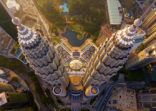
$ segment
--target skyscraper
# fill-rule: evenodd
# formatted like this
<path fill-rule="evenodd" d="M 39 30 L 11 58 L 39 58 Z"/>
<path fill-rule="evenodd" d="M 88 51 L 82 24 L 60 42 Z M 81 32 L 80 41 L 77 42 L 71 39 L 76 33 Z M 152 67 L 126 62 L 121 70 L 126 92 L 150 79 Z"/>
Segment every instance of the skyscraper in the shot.
<path fill-rule="evenodd" d="M 117 73 L 123 66 L 127 60 L 129 53 L 130 50 L 133 44 L 136 32 L 137 27 L 141 25 L 141 21 L 138 19 L 134 21 L 134 24 L 121 30 L 120 30 L 113 34 L 111 38 L 105 40 L 104 42 L 96 53 L 92 58 L 90 64 L 89 62 L 88 68 L 86 72 L 85 76 L 83 80 L 83 84 L 86 89 L 87 92 L 88 88 L 90 89 L 91 86 L 95 87 L 96 86 L 98 87 L 103 84 L 109 81 L 111 77 L 117 74 Z"/>
<path fill-rule="evenodd" d="M 156 8 L 152 9 L 148 12 L 146 17 L 144 18 L 143 23 L 142 25 L 144 29 L 148 29 L 150 26 L 154 24 L 156 16 L 156 9 L 154 9 Z"/>
<path fill-rule="evenodd" d="M 21 24 L 19 19 L 14 17 L 13 22 L 16 26 L 17 24 L 18 32 L 18 40 L 21 47 L 26 58 L 30 65 L 34 70 L 36 74 L 37 75 L 39 76 L 43 83 L 46 88 L 50 89 L 50 91 L 52 91 L 54 95 L 59 96 L 66 96 L 66 87 L 67 87 L 69 83 L 66 71 L 64 67 L 61 63 L 61 60 L 59 56 L 54 49 L 54 47 L 53 46 L 48 44 L 48 41 L 47 41 L 38 33 Z"/>
<path fill-rule="evenodd" d="M 9 52 L 10 54 L 10 52 L 13 47 L 14 41 L 10 35 L 6 32 L 5 33 L 5 29 L 4 31 L 2 27 L 0 27 L 0 53 L 4 55 L 8 55 Z"/>
<path fill-rule="evenodd" d="M 146 32 L 146 37 L 148 39 L 144 39 L 146 40 L 142 43 L 145 45 L 146 45 L 152 41 L 152 38 L 153 40 L 156 36 L 156 22 L 155 24 L 156 18 L 156 10 L 154 7 L 153 10 L 152 8 L 144 19 L 143 21 L 143 25 L 142 25 L 144 29 Z"/>
<path fill-rule="evenodd" d="M 146 45 L 148 46 L 144 46 L 146 47 L 138 53 L 134 54 L 133 54 L 130 56 L 128 62 L 127 60 L 126 68 L 130 70 L 131 69 L 135 69 L 143 67 L 151 63 L 156 61 L 155 58 L 156 54 L 156 50 L 155 46 L 156 48 L 156 44 L 155 42 L 154 44 L 155 40 L 152 41 L 154 42 Z"/>
<path fill-rule="evenodd" d="M 131 55 L 128 60 L 126 65 L 127 69 L 132 69 L 144 66 L 152 62 L 153 60 L 154 62 L 154 58 L 152 58 L 156 55 L 154 54 L 155 52 L 156 43 L 155 45 L 156 31 L 156 22 L 155 24 L 156 18 L 156 9 L 151 7 L 149 11 L 145 12 L 147 13 L 145 17 L 143 18 L 143 22 L 142 26 L 144 30 L 146 33 L 145 39 L 144 40 L 140 46 L 141 47 L 136 48 L 135 52 L 134 50 L 135 55 Z"/>
<path fill-rule="evenodd" d="M 53 46 L 49 45 L 48 43 L 41 35 L 34 31 L 21 24 L 19 19 L 15 18 L 14 20 L 13 18 L 13 23 L 17 25 L 18 31 L 18 40 L 21 47 L 25 55 L 27 60 L 32 68 L 34 69 L 36 73 L 47 86 L 52 90 L 55 95 L 66 95 L 66 90 L 65 90 L 69 83 L 68 78 L 68 76 L 65 70 L 63 65 L 61 64 L 61 60 L 59 56 L 56 52 Z M 90 88 L 85 90 L 89 92 L 89 89 L 96 93 L 99 90 L 94 86 L 99 86 L 104 83 L 109 81 L 109 79 L 117 73 L 122 67 L 126 61 L 129 53 L 129 51 L 133 44 L 137 27 L 141 24 L 141 22 L 138 18 L 134 23 L 134 24 L 121 30 L 114 34 L 113 35 L 110 39 L 106 39 L 106 40 L 101 46 L 95 55 L 93 56 L 85 75 L 83 82 L 84 88 Z"/>
<path fill-rule="evenodd" d="M 104 42 L 103 43 L 95 53 L 89 63 L 84 76 L 81 83 L 77 85 L 81 86 L 83 87 L 78 90 L 73 90 L 75 86 L 70 84 L 71 83 L 68 78 L 69 76 L 62 62 L 61 58 L 55 50 L 54 46 L 47 41 L 40 33 L 29 28 L 21 24 L 20 20 L 12 15 L 13 24 L 17 25 L 18 33 L 18 41 L 23 52 L 29 64 L 34 70 L 36 75 L 38 76 L 43 87 L 48 88 L 55 96 L 59 96 L 64 97 L 67 101 L 66 103 L 70 102 L 69 103 L 74 111 L 82 105 L 83 101 L 85 101 L 84 103 L 92 97 L 98 95 L 100 91 L 99 87 L 103 84 L 109 82 L 110 78 L 117 74 L 117 73 L 123 66 L 127 60 L 130 50 L 133 45 L 134 39 L 136 36 L 137 31 L 137 27 L 141 25 L 141 20 L 138 19 L 134 21 L 134 24 L 130 26 L 127 26 L 121 30 L 120 30 L 113 34 L 110 38 L 106 38 Z M 76 61 L 72 62 L 71 66 L 75 63 L 76 67 L 82 63 L 77 61 L 75 62 Z M 79 73 L 74 73 L 78 76 L 80 76 Z M 71 67 L 74 69 L 76 68 Z"/>

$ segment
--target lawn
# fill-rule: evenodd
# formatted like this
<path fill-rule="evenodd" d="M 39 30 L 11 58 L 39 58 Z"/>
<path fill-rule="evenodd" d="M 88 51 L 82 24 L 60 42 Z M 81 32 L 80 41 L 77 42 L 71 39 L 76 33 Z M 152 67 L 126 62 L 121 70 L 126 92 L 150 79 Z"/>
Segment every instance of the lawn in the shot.
<path fill-rule="evenodd" d="M 93 35 L 97 37 L 99 33 L 102 24 L 106 23 L 106 19 L 105 14 L 106 16 L 105 0 L 97 0 L 99 1 L 91 0 L 70 0 L 66 2 L 68 4 L 69 8 L 69 13 L 65 15 L 68 19 L 66 20 L 71 23 L 67 24 L 72 27 L 74 31 L 75 31 L 78 33 L 86 32 L 87 33 Z M 34 0 L 35 3 L 40 12 L 44 15 L 46 19 L 50 22 L 51 29 L 52 33 L 54 29 L 64 29 L 66 25 L 66 21 L 64 13 L 61 12 L 60 5 L 65 1 L 61 0 L 38 0 L 36 1 Z M 73 24 L 74 22 L 74 26 L 73 28 Z"/>
<path fill-rule="evenodd" d="M 10 101 L 14 103 L 15 102 L 16 103 L 18 102 L 21 103 L 19 102 L 26 103 L 29 101 L 28 96 L 27 94 L 21 93 L 8 93 L 9 98 L 9 102 Z"/>
<path fill-rule="evenodd" d="M 0 66 L 10 69 L 17 72 L 18 73 L 24 73 L 22 72 L 27 73 L 29 69 L 28 70 L 28 66 L 27 68 L 24 64 L 23 66 L 23 63 L 16 59 L 12 59 L 14 58 L 10 59 L 6 58 L 7 57 L 0 56 Z"/>
<path fill-rule="evenodd" d="M 14 92 L 15 91 L 13 87 L 11 85 L 4 83 L 0 83 L 0 93 L 3 92 Z"/>

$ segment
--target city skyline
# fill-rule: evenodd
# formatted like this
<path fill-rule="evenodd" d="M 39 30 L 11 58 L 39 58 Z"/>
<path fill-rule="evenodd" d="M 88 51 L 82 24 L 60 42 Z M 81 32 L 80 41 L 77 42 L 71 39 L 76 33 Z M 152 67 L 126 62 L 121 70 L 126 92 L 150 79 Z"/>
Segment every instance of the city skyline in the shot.
<path fill-rule="evenodd" d="M 25 110 L 40 111 L 79 111 L 83 110 L 88 111 L 143 111 L 147 109 L 150 111 L 155 111 L 154 91 L 156 79 L 156 70 L 155 66 L 156 56 L 156 46 L 154 40 L 156 36 L 156 27 L 155 23 L 156 17 L 156 0 L 143 1 L 135 0 L 130 0 L 126 1 L 122 0 L 100 0 L 97 2 L 89 3 L 89 0 L 80 1 L 48 0 L 45 1 L 25 0 L 25 4 L 22 0 L 2 0 L 0 3 L 7 16 L 11 18 L 7 22 L 11 25 L 6 28 L 4 23 L 1 27 L 0 36 L 1 41 L 0 50 L 0 83 L 2 83 L 5 90 L 0 91 L 0 111 L 11 109 L 29 108 Z M 16 27 L 17 31 L 17 39 L 12 39 L 9 27 Z M 13 96 L 16 96 L 15 100 L 20 100 L 21 104 L 16 101 L 14 105 L 10 100 Z M 148 102 L 143 99 L 146 95 L 148 99 L 153 98 L 153 101 Z M 9 37 L 10 39 L 10 44 L 6 45 Z M 82 12 L 81 8 L 87 9 L 86 11 Z M 6 17 L 4 13 L 0 18 Z M 91 7 L 85 7 L 86 4 Z M 95 7 L 99 5 L 99 9 Z M 132 10 L 136 7 L 136 11 Z M 7 72 L 9 71 L 14 71 L 11 73 Z M 32 102 L 30 98 L 34 99 Z"/>

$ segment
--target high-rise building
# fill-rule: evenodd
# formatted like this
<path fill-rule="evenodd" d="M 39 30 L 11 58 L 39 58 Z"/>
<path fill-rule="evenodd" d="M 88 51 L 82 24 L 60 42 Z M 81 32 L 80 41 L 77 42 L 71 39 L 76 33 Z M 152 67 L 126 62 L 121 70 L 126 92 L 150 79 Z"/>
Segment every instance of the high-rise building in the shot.
<path fill-rule="evenodd" d="M 38 76 L 43 87 L 47 88 L 56 96 L 60 96 L 65 98 L 62 99 L 66 100 L 67 106 L 71 107 L 72 111 L 76 111 L 79 109 L 85 104 L 82 103 L 86 103 L 94 96 L 98 95 L 101 91 L 100 86 L 108 83 L 111 78 L 112 77 L 117 74 L 117 73 L 123 66 L 127 60 L 130 51 L 133 45 L 136 35 L 138 26 L 140 26 L 142 22 L 139 19 L 135 20 L 133 25 L 127 26 L 121 30 L 120 30 L 113 34 L 110 38 L 106 38 L 103 42 L 98 49 L 93 50 L 93 52 L 96 50 L 91 59 L 84 59 L 88 61 L 88 65 L 84 71 L 81 83 L 72 85 L 68 75 L 70 75 L 66 70 L 60 56 L 52 44 L 49 43 L 40 33 L 29 28 L 22 24 L 20 20 L 12 15 L 12 19 L 13 23 L 17 26 L 18 32 L 18 41 L 23 52 L 29 64 L 34 70 L 36 75 Z M 76 60 L 70 61 L 70 68 L 75 70 L 73 72 L 76 76 L 82 76 L 78 73 L 75 72 L 80 70 L 83 65 L 82 61 Z M 81 88 L 72 88 L 80 85 Z"/>
<path fill-rule="evenodd" d="M 13 47 L 14 41 L 10 35 L 6 32 L 5 33 L 5 29 L 4 31 L 2 27 L 0 27 L 0 54 L 7 55 L 9 54 L 7 53 L 11 53 L 10 52 Z"/>
<path fill-rule="evenodd" d="M 136 28 L 141 24 L 141 21 L 140 20 L 136 20 L 133 25 L 130 26 L 118 31 L 117 32 L 113 34 L 111 38 L 105 40 L 103 44 L 101 45 L 99 49 L 92 58 L 90 64 L 89 62 L 88 68 L 86 71 L 86 73 L 83 79 L 83 84 L 86 89 L 87 93 L 88 92 L 88 88 L 91 89 L 90 87 L 93 86 L 93 87 L 97 86 L 98 87 L 103 84 L 108 82 L 112 76 L 116 75 L 117 73 L 123 66 L 127 60 L 129 53 L 130 50 L 133 44 L 136 32 Z M 91 94 L 90 96 L 92 96 Z"/>
<path fill-rule="evenodd" d="M 127 62 L 126 67 L 128 69 L 132 69 L 140 67 L 144 67 L 145 65 L 149 64 L 154 61 L 155 55 L 155 51 L 156 43 L 155 45 L 156 33 L 156 22 L 155 24 L 156 18 L 156 9 L 152 7 L 147 11 L 145 12 L 148 14 L 144 17 L 143 18 L 143 22 L 142 26 L 144 30 L 146 33 L 144 41 L 143 41 L 139 47 L 134 50 L 134 54 L 130 55 L 130 56 Z"/>
<path fill-rule="evenodd" d="M 149 6 L 154 0 L 135 0 L 135 3 L 139 5 L 138 6 L 141 10 L 145 11 L 143 10 L 146 10 Z M 155 4 L 154 3 L 154 5 L 155 5 Z"/>
<path fill-rule="evenodd" d="M 127 69 L 135 69 L 139 68 L 144 67 L 149 64 L 156 61 L 155 57 L 156 55 L 156 50 L 155 46 L 156 48 L 155 40 L 153 40 L 153 43 L 149 45 L 149 44 L 144 48 L 146 49 L 144 49 L 138 53 L 136 54 L 134 53 L 133 55 L 132 53 L 128 60 L 126 66 Z"/>
<path fill-rule="evenodd" d="M 96 95 L 99 94 L 100 90 L 99 88 L 101 84 L 103 84 L 109 81 L 112 76 L 116 75 L 119 70 L 120 70 L 127 60 L 128 55 L 131 48 L 133 44 L 136 32 L 137 27 L 140 26 L 141 22 L 138 18 L 133 25 L 127 27 L 119 31 L 112 35 L 112 37 L 106 39 L 99 49 L 93 56 L 89 64 L 86 72 L 82 81 L 83 81 L 81 91 L 78 91 L 74 90 L 70 87 L 68 77 L 66 70 L 62 63 L 61 59 L 53 46 L 49 44 L 47 40 L 38 33 L 21 24 L 20 20 L 17 18 L 13 18 L 13 22 L 16 26 L 17 24 L 18 34 L 18 40 L 23 52 L 26 57 L 27 60 L 30 65 L 35 71 L 36 75 L 38 75 L 40 79 L 43 86 L 44 87 L 50 89 L 50 90 L 54 95 L 64 97 L 66 96 L 66 100 L 72 100 L 72 109 L 77 108 L 81 105 L 81 99 L 85 101 L 89 99 L 88 97 L 91 97 Z M 67 92 L 73 93 L 72 94 L 68 96 Z M 85 96 L 81 96 L 84 94 L 81 92 L 84 92 Z M 79 95 L 78 97 L 76 96 Z"/>
<path fill-rule="evenodd" d="M 149 28 L 151 27 L 153 30 L 154 28 L 156 17 L 156 10 L 154 7 L 153 10 L 152 8 L 143 20 L 143 22 L 142 27 L 150 33 L 147 33 L 147 35 L 151 35 L 149 34 L 152 33 L 154 30 L 149 31 L 151 30 Z"/>
<path fill-rule="evenodd" d="M 146 40 L 142 43 L 145 45 L 146 45 L 152 42 L 152 41 L 156 36 L 156 22 L 155 24 L 156 18 L 156 9 L 154 8 L 155 9 L 151 9 L 151 10 L 147 15 L 143 21 L 143 25 L 142 25 L 144 29 L 146 32 L 146 38 L 148 39 L 144 39 Z"/>
<path fill-rule="evenodd" d="M 35 71 L 35 72 L 40 78 L 42 82 L 43 85 L 44 83 L 44 86 L 52 91 L 54 95 L 61 96 L 66 96 L 66 89 L 69 83 L 66 71 L 63 65 L 59 56 L 55 51 L 54 47 L 53 46 L 48 44 L 48 41 L 43 38 L 40 34 L 34 31 L 33 31 L 25 26 L 20 24 L 20 20 L 16 18 L 12 20 L 14 24 L 17 25 L 18 31 L 18 40 L 21 47 L 26 58 L 30 65 Z"/>
<path fill-rule="evenodd" d="M 1 18 L 0 23 L 0 27 L 8 34 L 16 41 L 17 41 L 17 34 L 16 27 L 12 24 L 11 19 L 5 9 L 4 9 L 2 4 L 0 4 L 0 20 Z"/>

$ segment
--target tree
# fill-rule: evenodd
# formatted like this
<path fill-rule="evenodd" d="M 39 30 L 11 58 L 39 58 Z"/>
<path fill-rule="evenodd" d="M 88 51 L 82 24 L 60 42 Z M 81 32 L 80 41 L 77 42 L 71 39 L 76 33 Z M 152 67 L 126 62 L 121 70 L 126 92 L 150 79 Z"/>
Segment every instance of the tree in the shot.
<path fill-rule="evenodd" d="M 69 12 L 71 16 L 72 16 L 74 21 L 78 24 L 82 26 L 84 31 L 93 35 L 96 35 L 97 36 L 99 31 L 100 31 L 101 26 L 105 21 L 105 0 L 70 0 L 68 1 L 69 7 Z"/>
<path fill-rule="evenodd" d="M 65 25 L 65 19 L 61 12 L 60 11 L 59 4 L 63 3 L 62 2 L 62 0 L 57 0 L 59 1 L 53 0 L 40 0 L 36 1 L 37 5 L 42 13 L 46 18 L 48 21 L 52 23 L 52 27 L 55 28 L 60 29 L 64 29 Z"/>
<path fill-rule="evenodd" d="M 19 82 L 19 78 L 17 76 L 13 76 L 11 79 L 11 81 L 17 82 L 18 83 Z"/>

